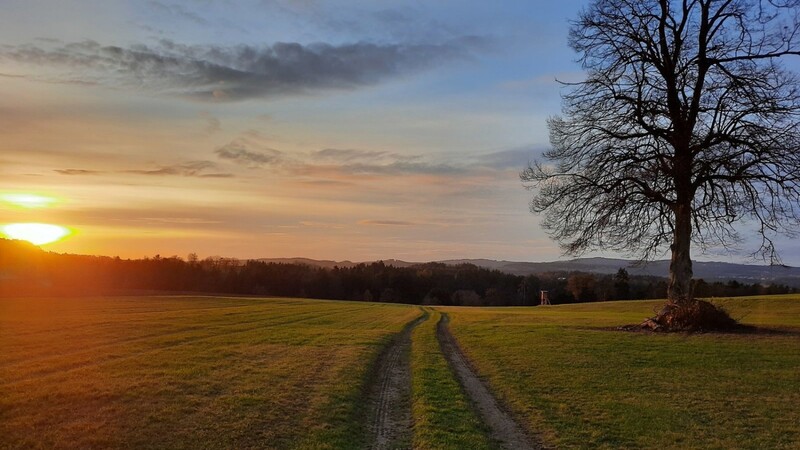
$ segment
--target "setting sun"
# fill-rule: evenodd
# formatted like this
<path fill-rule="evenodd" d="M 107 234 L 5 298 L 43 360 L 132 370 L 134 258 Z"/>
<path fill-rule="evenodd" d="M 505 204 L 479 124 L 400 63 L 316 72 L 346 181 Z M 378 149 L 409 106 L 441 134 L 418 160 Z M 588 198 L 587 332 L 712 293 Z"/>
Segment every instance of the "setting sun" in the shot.
<path fill-rule="evenodd" d="M 27 241 L 35 245 L 41 245 L 55 242 L 71 234 L 70 230 L 64 227 L 52 224 L 36 223 L 13 223 L 2 226 L 2 233 L 9 238 Z"/>

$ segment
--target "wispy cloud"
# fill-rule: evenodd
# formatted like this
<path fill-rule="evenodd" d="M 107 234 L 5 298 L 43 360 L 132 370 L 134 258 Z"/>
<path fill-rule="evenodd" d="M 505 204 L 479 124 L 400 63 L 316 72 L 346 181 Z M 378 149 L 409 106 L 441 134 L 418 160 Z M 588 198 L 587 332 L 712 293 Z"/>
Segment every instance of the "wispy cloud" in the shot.
<path fill-rule="evenodd" d="M 223 160 L 251 168 L 261 168 L 274 170 L 289 174 L 324 180 L 335 179 L 339 180 L 359 177 L 398 176 L 415 176 L 420 175 L 438 177 L 497 173 L 523 170 L 536 154 L 536 149 L 525 147 L 489 153 L 454 157 L 447 159 L 434 159 L 422 154 L 404 154 L 381 150 L 328 148 L 302 153 L 285 153 L 270 147 L 270 139 L 249 132 L 214 150 L 217 157 Z"/>
<path fill-rule="evenodd" d="M 58 173 L 62 175 L 72 175 L 70 176 L 79 175 L 93 175 L 102 174 L 103 172 L 101 171 L 85 169 L 54 169 L 54 172 Z"/>
<path fill-rule="evenodd" d="M 209 170 L 215 170 L 217 166 L 215 163 L 208 161 L 191 161 L 186 163 L 172 165 L 162 166 L 152 169 L 131 169 L 120 172 L 124 173 L 153 176 L 169 176 L 174 175 L 190 177 L 209 178 L 226 178 L 233 177 L 231 173 L 207 172 Z"/>
<path fill-rule="evenodd" d="M 226 47 L 209 45 L 184 45 L 163 39 L 155 46 L 139 45 L 123 47 L 88 41 L 63 44 L 39 42 L 35 44 L 0 46 L 0 57 L 31 65 L 51 67 L 57 70 L 49 80 L 141 88 L 157 92 L 210 101 L 230 101 L 286 95 L 293 95 L 328 89 L 352 89 L 378 83 L 388 78 L 418 71 L 456 59 L 467 57 L 482 39 L 475 37 L 464 37 L 437 44 L 374 44 L 362 42 L 342 45 L 320 43 L 307 45 L 283 42 L 261 47 L 242 45 Z"/>
<path fill-rule="evenodd" d="M 338 166 L 340 171 L 353 175 L 362 174 L 387 175 L 422 174 L 435 175 L 443 175 L 463 173 L 465 168 L 449 164 L 429 162 L 419 162 L 395 161 L 384 164 L 368 164 L 360 163 L 346 164 Z M 309 164 L 308 169 L 313 170 L 314 166 Z"/>
<path fill-rule="evenodd" d="M 396 220 L 362 220 L 358 222 L 361 225 L 387 226 L 403 226 L 401 227 L 417 225 L 413 222 Z"/>
<path fill-rule="evenodd" d="M 223 222 L 220 220 L 215 220 L 193 217 L 141 217 L 134 220 L 150 223 L 170 224 L 185 225 L 195 225 L 218 224 Z"/>
<path fill-rule="evenodd" d="M 522 170 L 529 165 L 532 160 L 541 155 L 543 149 L 533 146 L 522 147 L 494 152 L 482 155 L 476 158 L 474 164 L 497 170 Z"/>
<path fill-rule="evenodd" d="M 420 155 L 404 155 L 383 151 L 352 149 L 347 149 L 328 148 L 312 152 L 310 156 L 313 160 L 331 162 L 331 161 L 344 163 L 387 160 L 400 161 L 411 161 L 419 159 Z"/>
<path fill-rule="evenodd" d="M 307 180 L 296 181 L 295 184 L 306 186 L 319 188 L 320 187 L 328 189 L 333 188 L 350 188 L 354 186 L 354 183 L 340 180 L 320 179 L 313 179 Z"/>
<path fill-rule="evenodd" d="M 178 4 L 170 4 L 154 0 L 147 1 L 149 7 L 156 13 L 159 14 L 173 17 L 187 20 L 201 26 L 206 26 L 210 25 L 209 21 L 192 11 Z"/>
<path fill-rule="evenodd" d="M 282 152 L 269 148 L 265 148 L 257 150 L 250 150 L 246 142 L 238 141 L 233 141 L 216 149 L 215 152 L 219 158 L 231 161 L 237 164 L 248 166 L 253 168 L 268 165 L 275 165 L 283 163 Z"/>
<path fill-rule="evenodd" d="M 204 131 L 210 134 L 215 133 L 221 130 L 221 121 L 216 117 L 206 111 L 202 111 L 199 115 L 201 119 L 205 122 Z"/>
<path fill-rule="evenodd" d="M 372 159 L 378 159 L 385 156 L 387 152 L 368 150 L 346 149 L 328 148 L 316 151 L 311 153 L 312 158 L 323 160 L 344 161 L 346 162 L 355 160 Z"/>

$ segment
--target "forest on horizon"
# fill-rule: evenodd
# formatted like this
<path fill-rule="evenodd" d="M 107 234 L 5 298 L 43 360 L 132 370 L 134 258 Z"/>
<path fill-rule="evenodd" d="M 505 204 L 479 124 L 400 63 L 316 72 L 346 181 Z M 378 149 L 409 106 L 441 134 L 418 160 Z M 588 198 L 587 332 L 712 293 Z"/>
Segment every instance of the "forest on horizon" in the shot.
<path fill-rule="evenodd" d="M 381 261 L 346 267 L 323 268 L 305 264 L 281 263 L 213 257 L 200 260 L 194 254 L 184 259 L 176 256 L 136 259 L 50 253 L 25 242 L 2 239 L 0 243 L 0 297 L 165 294 L 163 293 L 253 295 L 420 304 L 475 306 L 526 306 L 539 304 L 541 290 L 548 291 L 552 304 L 618 300 L 665 298 L 667 286 L 667 278 L 629 275 L 623 267 L 613 276 L 581 272 L 555 272 L 524 276 L 514 275 L 469 264 L 424 263 L 405 267 L 396 267 Z M 694 285 L 697 297 L 720 297 L 790 293 L 798 290 L 784 285 L 761 285 L 736 282 L 707 282 L 699 278 Z"/>

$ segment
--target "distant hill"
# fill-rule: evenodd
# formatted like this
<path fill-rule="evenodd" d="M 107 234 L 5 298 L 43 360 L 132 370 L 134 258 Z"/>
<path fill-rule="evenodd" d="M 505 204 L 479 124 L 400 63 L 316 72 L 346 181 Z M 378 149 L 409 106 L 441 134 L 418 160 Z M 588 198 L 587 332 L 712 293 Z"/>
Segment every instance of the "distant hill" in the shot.
<path fill-rule="evenodd" d="M 669 260 L 652 261 L 643 265 L 637 265 L 635 261 L 607 258 L 595 257 L 551 262 L 522 262 L 483 260 L 450 260 L 442 262 L 449 264 L 470 263 L 482 267 L 498 270 L 517 275 L 524 275 L 551 272 L 566 272 L 577 271 L 602 274 L 614 274 L 621 268 L 625 268 L 630 275 L 643 275 L 667 277 L 669 269 Z M 750 265 L 719 262 L 701 262 L 695 261 L 693 265 L 695 278 L 701 278 L 707 281 L 723 281 L 736 280 L 741 282 L 769 284 L 776 283 L 785 284 L 796 287 L 800 287 L 800 268 L 784 266 Z"/>
<path fill-rule="evenodd" d="M 316 267 L 330 268 L 337 267 L 352 267 L 358 264 L 350 261 L 315 260 L 313 259 L 296 257 L 298 258 L 263 258 L 255 259 L 256 261 L 268 263 L 289 264 L 301 264 Z"/>
<path fill-rule="evenodd" d="M 260 258 L 255 260 L 260 262 L 271 263 L 294 264 L 302 264 L 314 267 L 321 267 L 330 269 L 334 267 L 347 268 L 353 267 L 359 264 L 370 264 L 377 261 L 358 262 L 354 262 L 347 260 L 342 261 L 324 260 L 317 260 L 306 258 L 297 257 L 295 258 Z M 400 261 L 402 260 L 389 259 L 381 260 L 384 264 L 400 268 L 408 267 L 423 263 Z"/>
<path fill-rule="evenodd" d="M 584 272 L 602 274 L 614 274 L 621 268 L 625 268 L 630 275 L 667 277 L 669 268 L 669 260 L 653 261 L 639 266 L 635 261 L 600 257 L 591 257 L 564 261 L 542 262 L 520 262 L 483 259 L 461 259 L 437 261 L 449 265 L 470 264 L 515 275 L 525 275 L 555 272 Z M 721 262 L 696 262 L 692 264 L 695 278 L 701 278 L 709 282 L 734 280 L 745 283 L 778 284 L 800 287 L 800 267 L 737 264 Z M 352 267 L 358 263 L 347 261 L 316 260 L 305 258 L 280 258 L 276 259 L 259 259 L 259 261 L 281 263 L 296 263 L 329 268 L 336 267 Z M 421 263 L 389 259 L 382 262 L 397 267 L 407 267 Z"/>
<path fill-rule="evenodd" d="M 602 274 L 614 274 L 621 268 L 625 268 L 630 275 L 668 277 L 669 260 L 652 261 L 644 265 L 637 265 L 634 261 L 599 257 L 591 257 L 564 261 L 542 262 L 527 262 L 501 261 L 486 259 L 463 259 L 436 261 L 448 265 L 469 264 L 514 275 L 526 275 L 559 272 L 584 272 Z M 720 262 L 694 262 L 693 266 L 695 278 L 702 278 L 708 282 L 733 280 L 750 284 L 757 283 L 765 285 L 774 284 L 781 284 L 793 287 L 800 287 L 800 268 L 785 266 L 751 265 Z M 0 280 L 7 279 L 32 267 L 38 267 L 47 255 L 54 255 L 24 241 L 9 240 L 0 238 Z M 302 264 L 314 267 L 333 268 L 333 267 L 350 268 L 360 263 L 349 261 L 317 260 L 306 258 L 263 258 L 257 260 L 269 263 Z M 403 268 L 424 263 L 387 259 L 382 262 L 393 267 Z"/>

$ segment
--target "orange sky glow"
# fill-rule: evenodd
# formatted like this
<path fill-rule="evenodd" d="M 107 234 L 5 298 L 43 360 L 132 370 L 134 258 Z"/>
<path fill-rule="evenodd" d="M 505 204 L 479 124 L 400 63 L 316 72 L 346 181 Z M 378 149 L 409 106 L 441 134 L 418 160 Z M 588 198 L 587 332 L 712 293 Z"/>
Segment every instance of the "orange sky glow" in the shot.
<path fill-rule="evenodd" d="M 209 90 L 209 97 L 182 94 L 183 87 L 145 78 L 136 66 L 105 73 L 109 60 L 102 45 L 155 45 L 159 52 L 179 51 L 153 40 L 152 31 L 163 18 L 144 8 L 136 12 L 115 3 L 95 3 L 93 12 L 115 25 L 114 33 L 79 14 L 90 7 L 83 1 L 48 6 L 60 14 L 31 15 L 36 5 L 13 1 L 0 21 L 0 37 L 10 44 L 0 52 L 0 134 L 0 225 L 34 223 L 66 227 L 70 233 L 42 247 L 50 251 L 130 257 L 185 255 L 241 257 L 297 257 L 361 260 L 387 259 L 426 260 L 471 257 L 518 259 L 554 259 L 560 250 L 539 231 L 536 218 L 527 212 L 528 194 L 519 182 L 518 173 L 545 143 L 545 120 L 549 112 L 536 106 L 535 98 L 545 95 L 551 105 L 558 105 L 552 67 L 527 67 L 519 73 L 486 78 L 482 49 L 453 44 L 460 36 L 430 37 L 468 57 L 444 55 L 420 71 L 412 62 L 402 74 L 377 74 L 386 80 L 362 82 L 360 73 L 342 87 L 300 87 L 273 94 L 268 81 L 250 88 L 257 92 L 248 98 L 234 98 L 229 83 Z M 175 17 L 173 40 L 205 46 L 212 36 L 198 35 L 192 25 Z M 305 39 L 289 27 L 246 43 L 256 48 Z M 323 29 L 310 41 L 353 42 L 376 39 L 361 35 L 327 37 Z M 69 28 L 54 19 L 62 14 L 75 20 Z M 86 58 L 105 58 L 102 66 L 88 64 Z M 24 17 L 30 27 L 22 29 L 13 25 Z M 74 50 L 76 63 L 64 62 Z M 562 46 L 562 33 L 551 35 Z M 414 49 L 422 43 L 399 43 Z"/>
<path fill-rule="evenodd" d="M 362 261 L 393 258 L 414 261 L 472 258 L 541 261 L 562 258 L 560 248 L 540 229 L 539 218 L 527 212 L 531 194 L 521 183 L 518 174 L 549 147 L 546 119 L 560 112 L 562 81 L 581 81 L 585 76 L 567 45 L 567 26 L 587 1 L 538 2 L 508 1 L 500 8 L 490 2 L 457 6 L 438 2 L 297 2 L 293 0 L 224 2 L 89 0 L 6 0 L 0 22 L 0 225 L 34 223 L 65 227 L 70 233 L 43 247 L 50 251 L 128 257 L 160 256 L 291 257 Z"/>

